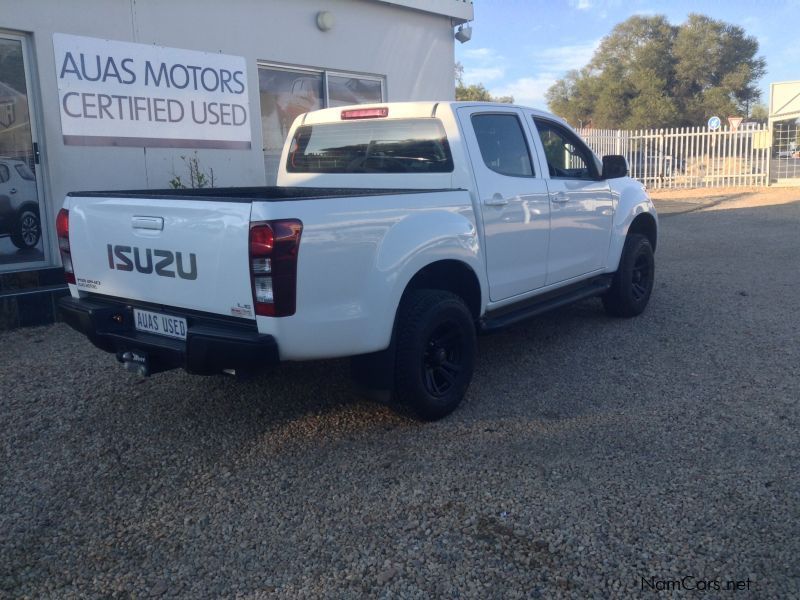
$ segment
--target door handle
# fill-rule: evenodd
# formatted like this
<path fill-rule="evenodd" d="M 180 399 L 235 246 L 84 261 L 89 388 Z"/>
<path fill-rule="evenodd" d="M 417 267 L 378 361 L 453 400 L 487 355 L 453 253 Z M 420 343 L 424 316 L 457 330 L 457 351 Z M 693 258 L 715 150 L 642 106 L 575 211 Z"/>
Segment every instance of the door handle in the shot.
<path fill-rule="evenodd" d="M 565 192 L 550 193 L 550 199 L 552 203 L 559 204 L 565 204 L 569 199 Z"/>
<path fill-rule="evenodd" d="M 17 193 L 17 189 L 15 188 L 11 188 L 9 191 L 10 194 L 14 194 Z"/>
<path fill-rule="evenodd" d="M 132 219 L 132 227 L 136 229 L 159 230 L 163 230 L 164 225 L 164 221 L 163 217 L 139 216 L 134 216 Z"/>
<path fill-rule="evenodd" d="M 509 201 L 505 198 L 499 193 L 495 193 L 492 197 L 484 200 L 484 204 L 488 206 L 500 206 L 507 205 Z"/>

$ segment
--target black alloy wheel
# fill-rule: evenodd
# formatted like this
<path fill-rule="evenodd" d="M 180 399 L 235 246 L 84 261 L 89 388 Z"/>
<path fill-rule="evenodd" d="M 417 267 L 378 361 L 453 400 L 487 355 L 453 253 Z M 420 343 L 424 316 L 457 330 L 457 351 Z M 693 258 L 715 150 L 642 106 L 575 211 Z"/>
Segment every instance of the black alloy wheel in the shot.
<path fill-rule="evenodd" d="M 451 413 L 463 399 L 473 374 L 477 343 L 473 316 L 462 299 L 453 293 L 440 290 L 423 289 L 408 291 L 402 300 L 398 313 L 395 332 L 396 348 L 393 397 L 399 402 L 408 406 L 423 420 L 437 420 Z"/>
<path fill-rule="evenodd" d="M 463 340 L 461 331 L 456 323 L 449 321 L 439 325 L 430 337 L 427 343 L 422 363 L 424 383 L 428 393 L 437 398 L 445 396 L 456 383 L 463 369 L 462 358 L 462 350 Z"/>
<path fill-rule="evenodd" d="M 650 267 L 650 262 L 645 254 L 640 254 L 636 259 L 633 268 L 631 282 L 632 290 L 631 290 L 634 301 L 639 302 L 647 296 L 652 285 L 651 279 L 652 275 L 652 271 Z"/>
<path fill-rule="evenodd" d="M 614 275 L 611 287 L 602 297 L 603 304 L 608 314 L 621 317 L 632 317 L 641 314 L 646 308 L 654 286 L 655 266 L 653 249 L 648 238 L 640 234 L 629 234 L 625 242 L 617 271 Z"/>

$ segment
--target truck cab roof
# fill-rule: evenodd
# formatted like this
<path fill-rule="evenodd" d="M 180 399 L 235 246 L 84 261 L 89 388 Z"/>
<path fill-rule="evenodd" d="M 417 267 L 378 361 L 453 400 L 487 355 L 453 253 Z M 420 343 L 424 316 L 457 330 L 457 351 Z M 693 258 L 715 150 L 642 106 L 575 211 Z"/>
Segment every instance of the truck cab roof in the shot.
<path fill-rule="evenodd" d="M 468 101 L 425 101 L 421 102 L 388 102 L 373 104 L 365 104 L 336 107 L 313 111 L 300 117 L 302 126 L 344 120 L 342 115 L 348 111 L 357 111 L 382 108 L 389 108 L 388 118 L 416 118 L 435 117 L 438 110 L 445 106 L 449 107 L 453 112 L 462 107 L 485 106 L 491 108 L 506 108 L 510 107 L 529 111 L 538 116 L 549 118 L 565 123 L 563 119 L 545 111 L 515 104 L 501 104 L 490 102 Z"/>

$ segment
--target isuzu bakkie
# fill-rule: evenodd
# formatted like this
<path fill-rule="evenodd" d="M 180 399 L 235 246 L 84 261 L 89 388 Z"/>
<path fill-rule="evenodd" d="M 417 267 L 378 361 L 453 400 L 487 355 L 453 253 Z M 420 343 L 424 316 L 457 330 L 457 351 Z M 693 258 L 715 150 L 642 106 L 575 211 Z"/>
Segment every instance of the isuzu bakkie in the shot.
<path fill-rule="evenodd" d="M 360 388 L 410 406 L 421 419 L 438 419 L 451 412 L 463 398 L 473 374 L 477 334 L 495 330 L 556 307 L 592 296 L 600 296 L 608 314 L 631 317 L 645 310 L 653 287 L 658 223 L 656 210 L 642 185 L 628 177 L 623 156 L 597 157 L 564 121 L 545 112 L 511 105 L 463 102 L 417 102 L 331 108 L 302 114 L 295 119 L 283 149 L 277 187 L 69 193 L 57 220 L 59 246 L 71 295 L 60 301 L 64 319 L 101 349 L 111 352 L 130 369 L 145 375 L 179 367 L 196 374 L 248 374 L 273 363 L 351 356 L 352 374 Z"/>

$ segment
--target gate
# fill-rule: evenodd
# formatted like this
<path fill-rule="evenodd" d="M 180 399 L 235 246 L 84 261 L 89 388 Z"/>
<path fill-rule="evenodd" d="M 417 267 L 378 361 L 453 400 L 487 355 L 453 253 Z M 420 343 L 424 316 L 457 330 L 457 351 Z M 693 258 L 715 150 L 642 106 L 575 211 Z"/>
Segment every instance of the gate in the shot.
<path fill-rule="evenodd" d="M 673 128 L 650 130 L 613 130 L 581 129 L 577 131 L 597 155 L 618 154 L 625 156 L 628 162 L 631 176 L 651 188 L 739 187 L 764 186 L 769 183 L 770 153 L 770 141 L 767 126 L 758 124 L 743 124 L 736 131 L 728 128 L 712 131 L 705 127 Z"/>

